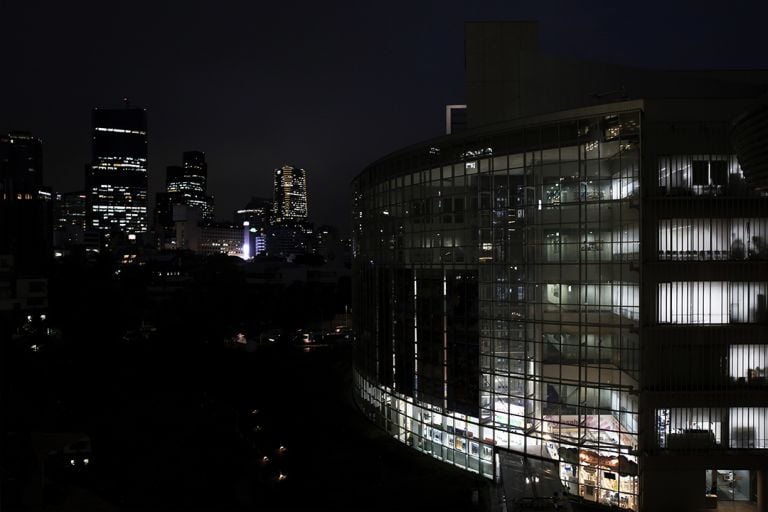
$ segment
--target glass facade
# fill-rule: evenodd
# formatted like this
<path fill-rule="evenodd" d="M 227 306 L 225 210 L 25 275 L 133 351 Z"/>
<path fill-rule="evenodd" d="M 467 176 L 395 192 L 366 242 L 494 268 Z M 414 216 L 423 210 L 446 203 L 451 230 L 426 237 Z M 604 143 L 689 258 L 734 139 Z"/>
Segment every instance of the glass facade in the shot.
<path fill-rule="evenodd" d="M 453 138 L 393 155 L 369 167 L 354 183 L 353 237 L 355 314 L 360 340 L 356 348 L 356 389 L 366 411 L 398 439 L 437 458 L 489 477 L 497 476 L 496 452 L 505 449 L 557 461 L 563 486 L 589 500 L 638 508 L 638 426 L 640 283 L 640 111 L 622 111 L 496 132 L 492 136 Z"/>

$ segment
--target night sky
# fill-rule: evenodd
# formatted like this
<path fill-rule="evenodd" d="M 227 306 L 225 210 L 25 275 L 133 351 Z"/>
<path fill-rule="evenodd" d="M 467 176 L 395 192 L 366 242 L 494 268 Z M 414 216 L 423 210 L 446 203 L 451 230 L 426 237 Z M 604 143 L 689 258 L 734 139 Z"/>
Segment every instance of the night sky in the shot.
<path fill-rule="evenodd" d="M 669 68 L 768 68 L 768 44 L 765 39 L 768 8 L 763 1 L 698 2 L 625 2 L 405 1 L 367 2 L 275 1 L 271 2 L 119 1 L 80 2 L 0 0 L 0 40 L 3 54 L 0 78 L 0 131 L 27 129 L 44 140 L 45 182 L 59 192 L 83 187 L 83 165 L 90 160 L 90 112 L 93 107 L 119 107 L 122 96 L 148 110 L 150 202 L 164 183 L 166 165 L 180 164 L 182 150 L 203 150 L 209 162 L 209 192 L 216 196 L 217 219 L 230 220 L 232 211 L 254 195 L 271 197 L 271 170 L 285 162 L 309 170 L 309 217 L 318 224 L 331 223 L 348 233 L 349 181 L 367 164 L 392 150 L 443 133 L 445 104 L 463 102 L 463 25 L 465 21 L 539 19 L 542 49 L 555 54 L 644 67 Z"/>

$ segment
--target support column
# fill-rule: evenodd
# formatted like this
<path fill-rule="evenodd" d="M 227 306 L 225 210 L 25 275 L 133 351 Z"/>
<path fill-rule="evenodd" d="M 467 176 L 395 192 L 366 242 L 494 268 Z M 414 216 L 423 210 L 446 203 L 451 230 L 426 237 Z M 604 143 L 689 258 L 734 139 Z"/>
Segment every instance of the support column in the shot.
<path fill-rule="evenodd" d="M 765 469 L 757 471 L 757 508 L 758 512 L 768 512 L 768 469 Z"/>

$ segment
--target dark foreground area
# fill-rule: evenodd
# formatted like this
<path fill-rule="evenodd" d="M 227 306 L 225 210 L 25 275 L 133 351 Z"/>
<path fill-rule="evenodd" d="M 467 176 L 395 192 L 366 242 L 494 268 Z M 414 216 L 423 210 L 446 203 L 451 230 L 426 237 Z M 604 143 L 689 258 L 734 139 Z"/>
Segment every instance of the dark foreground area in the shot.
<path fill-rule="evenodd" d="M 413 451 L 382 433 L 357 410 L 351 394 L 350 346 L 306 351 L 292 346 L 268 345 L 249 352 L 226 347 L 200 346 L 187 350 L 164 351 L 145 342 L 83 353 L 46 354 L 3 350 L 3 378 L 2 510 L 368 510 L 479 510 L 487 504 L 488 482 Z"/>

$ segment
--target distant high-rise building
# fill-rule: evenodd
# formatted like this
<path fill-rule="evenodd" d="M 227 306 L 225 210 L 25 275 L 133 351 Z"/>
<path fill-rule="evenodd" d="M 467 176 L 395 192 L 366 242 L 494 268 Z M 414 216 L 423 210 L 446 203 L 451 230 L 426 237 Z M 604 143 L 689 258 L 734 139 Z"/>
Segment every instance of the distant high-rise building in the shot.
<path fill-rule="evenodd" d="M 256 229 L 261 233 L 265 232 L 269 224 L 272 207 L 272 201 L 262 198 L 252 197 L 250 201 L 242 208 L 235 211 L 234 216 L 235 224 L 240 225 L 245 221 L 248 221 L 251 227 Z"/>
<path fill-rule="evenodd" d="M 77 192 L 61 193 L 55 194 L 54 211 L 54 245 L 58 247 L 68 246 L 83 243 L 85 233 L 87 229 L 86 212 L 86 202 L 87 196 L 84 191 L 75 191 Z"/>
<path fill-rule="evenodd" d="M 183 167 L 185 172 L 186 182 L 190 190 L 199 194 L 205 194 L 207 187 L 207 164 L 204 153 L 199 151 L 187 151 L 183 153 Z"/>
<path fill-rule="evenodd" d="M 182 193 L 188 189 L 184 176 L 184 169 L 182 166 L 174 165 L 166 167 L 166 191 L 169 193 Z"/>
<path fill-rule="evenodd" d="M 200 242 L 197 252 L 207 255 L 224 254 L 231 256 L 244 257 L 244 251 L 250 251 L 250 248 L 245 249 L 244 242 L 244 227 L 225 223 L 211 223 L 200 228 Z M 245 256 L 246 260 L 250 256 Z"/>
<path fill-rule="evenodd" d="M 57 214 L 56 223 L 56 228 L 66 225 L 75 225 L 82 229 L 86 229 L 86 194 L 82 191 L 74 191 L 76 192 L 62 193 L 56 193 L 56 210 Z"/>
<path fill-rule="evenodd" d="M 87 184 L 89 224 L 108 236 L 118 233 L 130 236 L 147 232 L 147 132 L 146 109 L 131 108 L 127 100 L 123 109 L 94 109 L 92 116 L 92 163 L 86 172 Z"/>
<path fill-rule="evenodd" d="M 213 197 L 206 194 L 207 188 L 207 165 L 204 153 L 199 151 L 188 151 L 183 153 L 183 166 L 168 166 L 166 172 L 166 191 L 158 193 L 156 197 L 155 226 L 157 230 L 163 229 L 172 231 L 174 226 L 173 207 L 181 205 L 199 210 L 202 222 L 209 222 L 213 221 L 214 203 Z"/>
<path fill-rule="evenodd" d="M 188 151 L 183 153 L 183 166 L 168 166 L 167 171 L 167 191 L 170 195 L 173 204 L 183 204 L 187 206 L 200 209 L 203 221 L 208 222 L 213 221 L 213 197 L 206 195 L 207 189 L 207 165 L 204 153 L 199 151 Z"/>
<path fill-rule="evenodd" d="M 15 199 L 24 200 L 23 194 L 33 194 L 42 188 L 43 163 L 42 158 L 42 141 L 28 132 L 18 131 L 13 131 L 8 134 L 0 137 L 0 188 L 1 199 L 14 199 L 10 196 L 22 196 Z"/>
<path fill-rule="evenodd" d="M 270 219 L 272 208 L 272 201 L 263 198 L 253 197 L 243 208 L 239 209 L 234 212 L 234 221 L 236 225 L 240 225 L 247 228 L 247 236 L 244 232 L 244 239 L 248 241 L 243 246 L 248 246 L 248 252 L 244 251 L 247 259 L 266 253 Z"/>
<path fill-rule="evenodd" d="M 307 220 L 307 199 L 306 170 L 285 165 L 280 168 L 274 170 L 274 206 L 272 222 L 278 224 L 297 222 L 303 222 Z"/>
<path fill-rule="evenodd" d="M 15 260 L 15 269 L 24 274 L 35 274 L 52 254 L 51 247 L 52 232 L 51 225 L 51 192 L 42 186 L 43 163 L 42 154 L 42 141 L 28 132 L 14 132 L 0 136 L 0 253 L 11 254 Z"/>

